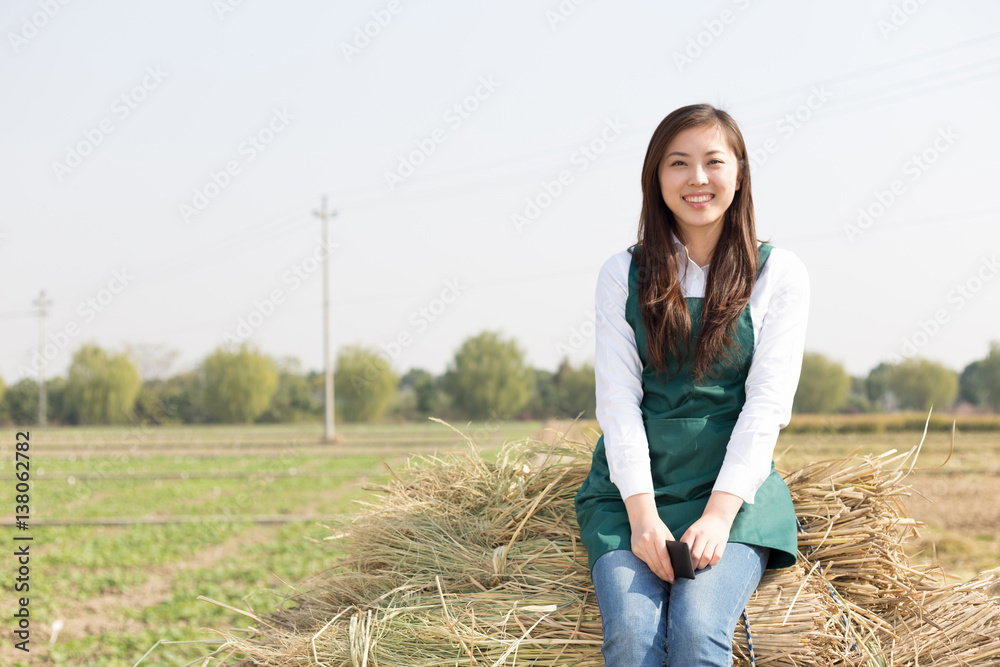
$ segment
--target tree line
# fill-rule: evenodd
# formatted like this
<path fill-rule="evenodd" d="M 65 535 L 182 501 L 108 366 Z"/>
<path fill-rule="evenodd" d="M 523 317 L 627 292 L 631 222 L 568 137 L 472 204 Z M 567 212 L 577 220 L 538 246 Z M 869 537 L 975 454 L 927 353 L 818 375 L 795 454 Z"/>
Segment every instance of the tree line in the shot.
<path fill-rule="evenodd" d="M 164 378 L 143 380 L 130 353 L 107 351 L 92 343 L 75 351 L 67 375 L 46 380 L 48 423 L 69 425 L 116 424 L 284 423 L 322 421 L 324 410 L 324 375 L 317 371 L 304 372 L 295 358 L 275 359 L 246 344 L 216 348 L 192 370 Z M 574 366 L 564 359 L 555 372 L 529 367 L 524 350 L 515 341 L 491 330 L 467 338 L 457 349 L 445 372 L 439 375 L 415 367 L 400 376 L 386 353 L 363 345 L 349 345 L 338 350 L 334 375 L 335 411 L 339 422 L 416 421 L 431 416 L 447 419 L 496 420 L 595 417 L 595 381 L 593 364 Z M 878 365 L 865 377 L 851 377 L 840 364 L 814 352 L 805 354 L 793 411 L 803 413 L 874 412 L 912 409 L 926 411 L 931 405 L 945 412 L 959 401 L 1000 412 L 1000 343 L 992 343 L 987 357 L 970 363 L 960 374 L 939 363 L 918 358 Z M 38 383 L 28 377 L 8 387 L 0 379 L 0 420 L 20 424 L 35 424 L 38 416 Z"/>
<path fill-rule="evenodd" d="M 793 412 L 815 414 L 889 412 L 900 410 L 916 410 L 925 412 L 933 406 L 937 411 L 948 411 L 960 402 L 978 408 L 1000 412 L 1000 342 L 992 342 L 985 358 L 971 362 L 959 373 L 938 362 L 919 358 L 909 358 L 896 363 L 880 363 L 864 377 L 851 377 L 842 365 L 816 353 L 805 353 L 802 371 L 793 406 Z"/>

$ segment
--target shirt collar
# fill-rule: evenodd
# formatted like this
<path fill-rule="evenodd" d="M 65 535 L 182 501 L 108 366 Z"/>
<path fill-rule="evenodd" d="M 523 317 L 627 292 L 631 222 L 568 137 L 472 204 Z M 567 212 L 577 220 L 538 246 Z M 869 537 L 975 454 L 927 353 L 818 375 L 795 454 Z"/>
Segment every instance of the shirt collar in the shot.
<path fill-rule="evenodd" d="M 671 230 L 670 233 L 672 242 L 679 251 L 683 250 L 685 257 L 687 256 L 687 251 L 686 247 L 677 236 L 674 231 Z"/>
<path fill-rule="evenodd" d="M 680 263 L 683 267 L 682 271 L 686 274 L 687 270 L 690 268 L 702 273 L 708 270 L 709 264 L 704 268 L 698 266 L 690 257 L 686 247 L 671 229 L 671 240 L 678 252 Z"/>

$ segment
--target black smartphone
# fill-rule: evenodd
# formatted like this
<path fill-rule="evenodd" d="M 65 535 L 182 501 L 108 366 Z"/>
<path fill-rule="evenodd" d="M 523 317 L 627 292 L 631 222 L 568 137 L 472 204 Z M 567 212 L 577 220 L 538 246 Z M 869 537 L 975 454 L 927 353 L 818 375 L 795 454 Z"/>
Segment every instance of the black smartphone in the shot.
<path fill-rule="evenodd" d="M 675 577 L 691 579 L 695 579 L 695 574 L 688 544 L 680 541 L 666 540 L 666 546 Z"/>

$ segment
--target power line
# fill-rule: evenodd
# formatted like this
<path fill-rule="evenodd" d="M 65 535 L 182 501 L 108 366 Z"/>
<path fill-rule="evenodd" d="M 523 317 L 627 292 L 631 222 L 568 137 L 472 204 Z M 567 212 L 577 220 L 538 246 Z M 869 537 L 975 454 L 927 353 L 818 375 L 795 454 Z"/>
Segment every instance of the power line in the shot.
<path fill-rule="evenodd" d="M 1000 215 L 1000 207 L 988 207 L 990 208 L 979 209 L 962 212 L 958 214 L 938 214 L 883 223 L 880 219 L 877 224 L 870 229 L 866 230 L 865 234 L 882 232 L 902 228 L 906 228 L 937 224 L 946 222 L 951 223 L 980 219 L 993 215 Z M 789 237 L 786 241 L 801 244 L 817 241 L 825 240 L 844 235 L 843 229 L 835 231 L 827 231 Z"/>
<path fill-rule="evenodd" d="M 353 210 L 368 210 L 442 199 L 476 190 L 517 185 L 534 186 L 533 180 L 548 177 L 559 163 L 542 164 L 527 175 L 521 167 L 534 163 L 540 158 L 550 158 L 568 153 L 579 148 L 581 140 L 527 154 L 504 157 L 470 166 L 459 166 L 437 173 L 428 187 L 414 192 L 391 196 L 365 188 L 341 191 L 338 196 L 367 191 L 371 195 L 343 204 Z M 1000 37 L 1000 32 L 974 38 L 952 45 L 828 77 L 752 98 L 742 104 L 752 105 L 763 100 L 779 99 L 793 93 L 800 93 L 810 85 L 843 82 L 994 40 Z M 816 115 L 817 121 L 906 99 L 997 75 L 1000 71 L 992 71 L 979 76 L 945 83 L 936 87 L 929 87 L 888 98 L 884 96 L 887 87 L 882 86 L 876 91 L 862 91 L 828 107 Z M 211 245 L 214 250 L 233 244 L 249 243 L 254 235 L 260 236 L 271 227 L 277 235 L 301 223 L 304 210 L 296 205 L 278 221 L 266 223 L 249 234 L 245 229 Z M 200 271 L 230 260 L 231 256 L 222 256 L 215 262 L 198 262 L 186 256 L 181 260 L 168 262 L 153 270 L 160 276 L 144 277 L 143 283 L 171 279 L 188 272 L 168 274 L 169 270 L 185 263 L 197 265 L 190 269 Z M 451 174 L 478 175 L 508 164 L 516 168 L 505 178 L 450 184 L 434 187 L 441 177 Z M 894 84 L 890 88 L 913 86 L 924 80 L 939 78 L 970 69 L 994 63 L 998 59 L 993 58 L 955 67 L 945 72 L 915 77 L 907 81 Z M 634 162 L 642 158 L 645 150 L 643 146 L 634 152 L 611 154 L 590 165 L 596 170 L 602 170 L 626 162 Z M 775 116 L 759 116 L 742 124 L 746 130 L 773 124 Z M 857 98 L 858 102 L 852 106 L 846 103 Z M 293 223 L 281 225 L 291 217 Z M 70 303 L 79 299 L 68 297 Z"/>
<path fill-rule="evenodd" d="M 812 85 L 823 83 L 833 84 L 837 82 L 859 78 L 868 74 L 894 68 L 906 64 L 922 60 L 1000 38 L 1000 32 L 995 32 L 977 37 L 952 45 L 904 57 L 899 59 L 854 70 L 797 85 L 783 90 L 767 93 L 745 101 L 744 104 L 751 105 L 760 100 L 778 98 L 794 93 L 801 93 L 802 89 Z"/>
<path fill-rule="evenodd" d="M 5 313 L 0 313 L 0 319 L 19 319 L 36 316 L 37 312 L 33 310 L 26 310 L 24 311 L 9 311 Z"/>
<path fill-rule="evenodd" d="M 398 195 L 374 193 L 367 197 L 345 202 L 344 206 L 354 210 L 369 210 L 422 201 L 443 199 L 456 194 L 460 195 L 486 187 L 493 188 L 516 184 L 531 184 L 531 180 L 551 175 L 557 165 L 546 165 L 539 168 L 530 176 L 521 169 L 516 169 L 506 177 L 434 186 L 435 180 L 429 181 L 430 185 L 420 190 Z M 875 90 L 868 90 L 846 97 L 843 102 L 831 105 L 816 113 L 815 120 L 823 120 L 858 111 L 897 102 L 917 96 L 952 88 L 999 75 L 1000 68 L 977 75 L 948 81 L 936 86 L 927 86 L 893 96 L 885 96 L 886 87 L 882 86 Z M 971 69 L 992 65 L 1000 59 L 992 58 L 956 67 L 942 73 L 920 76 L 892 85 L 888 89 L 915 86 L 924 81 L 941 78 Z M 621 151 L 595 161 L 588 167 L 600 171 L 623 161 L 636 162 L 642 159 L 645 151 L 644 145 L 639 151 L 625 153 Z M 541 153 L 536 153 L 526 156 L 512 157 L 471 167 L 457 167 L 442 173 L 460 172 L 464 174 L 477 176 L 493 165 L 503 162 L 525 165 Z M 757 129 L 773 125 L 776 115 L 762 116 L 743 124 L 744 130 Z M 569 145 L 567 150 L 579 148 L 580 142 Z M 853 106 L 847 103 L 857 99 Z"/>

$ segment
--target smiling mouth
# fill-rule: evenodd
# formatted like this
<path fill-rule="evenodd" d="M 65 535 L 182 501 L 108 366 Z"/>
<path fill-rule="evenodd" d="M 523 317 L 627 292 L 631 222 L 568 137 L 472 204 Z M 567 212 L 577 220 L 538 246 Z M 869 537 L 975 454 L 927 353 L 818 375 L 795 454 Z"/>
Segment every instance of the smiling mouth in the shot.
<path fill-rule="evenodd" d="M 692 195 L 683 197 L 684 200 L 689 203 L 704 203 L 710 201 L 715 197 L 711 194 L 707 194 L 705 195 Z"/>

